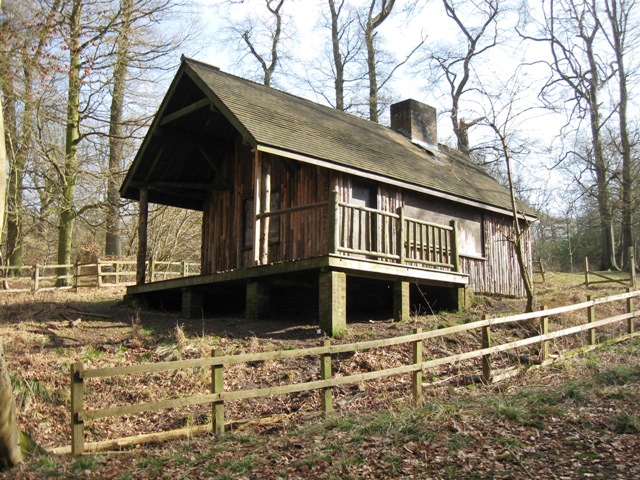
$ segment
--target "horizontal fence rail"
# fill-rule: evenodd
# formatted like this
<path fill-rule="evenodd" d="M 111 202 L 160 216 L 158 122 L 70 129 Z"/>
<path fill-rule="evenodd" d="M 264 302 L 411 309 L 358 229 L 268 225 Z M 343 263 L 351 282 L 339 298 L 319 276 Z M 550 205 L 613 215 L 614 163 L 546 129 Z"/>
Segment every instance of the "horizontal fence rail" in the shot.
<path fill-rule="evenodd" d="M 91 369 L 85 369 L 81 362 L 71 366 L 71 416 L 72 430 L 71 453 L 80 454 L 85 450 L 84 435 L 84 422 L 92 420 L 194 405 L 211 404 L 213 413 L 210 428 L 217 434 L 224 433 L 225 402 L 281 395 L 314 390 L 321 390 L 321 410 L 325 415 L 333 410 L 333 387 L 359 383 L 390 376 L 410 374 L 414 401 L 418 404 L 422 402 L 423 370 L 478 358 L 482 358 L 482 380 L 489 383 L 492 379 L 491 355 L 529 345 L 539 344 L 539 359 L 541 364 L 549 360 L 549 340 L 585 332 L 588 345 L 595 346 L 597 342 L 596 330 L 605 326 L 626 321 L 626 336 L 635 335 L 635 320 L 640 310 L 634 310 L 633 300 L 640 295 L 640 290 L 595 299 L 588 297 L 587 301 L 572 305 L 502 317 L 486 318 L 479 321 L 424 332 L 419 329 L 408 335 L 378 340 L 334 345 L 327 339 L 320 346 L 302 349 L 230 355 L 223 355 L 220 349 L 213 350 L 211 357 L 158 363 Z M 89 409 L 84 406 L 85 381 L 93 379 L 151 373 L 203 367 L 211 367 L 211 393 L 98 409 Z M 225 390 L 224 376 L 225 367 L 236 364 L 290 359 L 316 356 L 320 365 L 318 378 L 312 381 L 260 388 Z M 340 354 L 408 344 L 412 346 L 413 355 L 410 363 L 390 368 L 343 376 L 332 376 L 332 361 Z M 423 341 L 478 330 L 482 333 L 479 349 L 428 360 L 423 359 Z M 491 328 L 499 325 L 519 323 L 527 321 L 538 321 L 539 334 L 526 338 L 493 345 Z M 585 323 L 550 331 L 549 322 L 558 315 L 581 310 L 585 311 Z M 625 313 L 596 320 L 595 313 L 596 306 L 626 301 Z"/>
<path fill-rule="evenodd" d="M 588 257 L 585 257 L 584 263 L 585 273 L 585 286 L 587 287 L 598 284 L 613 283 L 617 283 L 623 285 L 633 287 L 636 285 L 636 273 L 635 250 L 633 246 L 628 249 L 627 261 L 628 265 L 628 273 L 624 276 L 623 272 L 615 272 L 619 275 L 613 277 L 614 272 L 600 272 L 591 270 L 590 269 Z M 598 280 L 591 279 L 592 275 L 600 279 Z"/>
<path fill-rule="evenodd" d="M 61 288 L 96 287 L 122 286 L 135 284 L 136 270 L 136 261 L 126 260 L 111 260 L 100 259 L 92 263 L 59 264 L 47 265 L 36 264 L 29 266 L 0 266 L 0 292 L 16 292 L 37 291 Z M 152 259 L 146 263 L 149 281 L 153 281 L 185 276 L 196 275 L 200 273 L 200 264 L 183 261 L 156 261 Z"/>

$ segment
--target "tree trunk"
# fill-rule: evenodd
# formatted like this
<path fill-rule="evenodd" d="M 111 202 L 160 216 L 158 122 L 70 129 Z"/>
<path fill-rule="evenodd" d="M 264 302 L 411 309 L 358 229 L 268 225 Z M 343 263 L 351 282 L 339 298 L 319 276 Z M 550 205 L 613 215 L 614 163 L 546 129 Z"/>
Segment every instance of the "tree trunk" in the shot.
<path fill-rule="evenodd" d="M 336 110 L 344 111 L 344 66 L 340 49 L 340 40 L 339 17 L 343 4 L 336 10 L 335 0 L 328 0 L 330 11 L 331 36 L 332 46 L 333 60 L 335 71 L 335 77 L 334 81 L 335 91 L 335 97 L 336 101 L 335 106 Z"/>
<path fill-rule="evenodd" d="M 77 153 L 80 136 L 79 134 L 81 65 L 80 52 L 80 35 L 83 0 L 74 0 L 70 20 L 69 59 L 67 113 L 67 118 L 65 144 L 65 160 L 60 179 L 62 188 L 59 209 L 58 264 L 67 265 L 71 264 L 71 251 L 74 219 L 76 215 L 74 200 L 76 183 L 78 172 L 78 162 Z M 69 282 L 69 267 L 60 267 L 58 271 L 57 286 L 67 286 Z"/>
<path fill-rule="evenodd" d="M 119 186 L 123 165 L 123 147 L 124 143 L 122 122 L 124 101 L 130 50 L 131 20 L 133 5 L 133 0 L 121 0 L 122 25 L 116 41 L 116 60 L 113 73 L 113 89 L 110 113 L 109 146 L 106 230 L 105 252 L 107 256 L 120 257 L 121 252 L 119 193 Z"/>
<path fill-rule="evenodd" d="M 0 337 L 0 470 L 13 467 L 22 462 L 22 456 L 20 442 L 20 435 L 16 421 L 16 407 L 11 384 L 10 378 L 7 371 L 2 344 L 2 340 Z"/>
<path fill-rule="evenodd" d="M 622 159 L 622 254 L 627 255 L 629 248 L 634 247 L 633 222 L 633 207 L 632 149 L 629 134 L 627 111 L 628 100 L 627 77 L 624 58 L 625 48 L 624 41 L 626 37 L 628 27 L 627 22 L 629 11 L 625 11 L 625 4 L 616 0 L 609 0 L 605 2 L 607 15 L 611 29 L 609 37 L 616 56 L 619 97 L 619 106 L 618 111 L 619 121 L 620 147 Z M 623 263 L 627 271 L 631 265 L 628 258 Z"/>
<path fill-rule="evenodd" d="M 369 120 L 377 123 L 379 119 L 378 104 L 378 78 L 375 41 L 376 29 L 386 20 L 393 10 L 395 0 L 381 0 L 380 5 L 380 11 L 376 14 L 373 12 L 379 0 L 371 0 L 364 29 L 365 44 L 367 49 L 367 66 L 369 86 Z"/>

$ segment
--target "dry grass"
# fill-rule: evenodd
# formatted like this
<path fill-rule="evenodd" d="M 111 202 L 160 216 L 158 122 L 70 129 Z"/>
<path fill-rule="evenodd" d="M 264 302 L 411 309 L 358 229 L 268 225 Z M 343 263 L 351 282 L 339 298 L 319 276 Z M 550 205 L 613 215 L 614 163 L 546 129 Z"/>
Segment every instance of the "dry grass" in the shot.
<path fill-rule="evenodd" d="M 130 310 L 120 303 L 123 290 L 106 289 L 75 292 L 48 292 L 41 294 L 5 294 L 1 296 L 0 333 L 20 398 L 20 426 L 42 446 L 49 448 L 69 444 L 68 384 L 69 366 L 80 360 L 89 368 L 208 356 L 213 348 L 221 348 L 227 354 L 316 346 L 319 341 L 315 325 L 300 320 L 284 319 L 256 322 L 227 317 L 202 320 L 183 320 L 173 313 Z M 208 392 L 211 374 L 206 368 L 92 381 L 87 384 L 87 404 L 94 408 Z M 428 390 L 430 407 L 423 413 L 430 429 L 433 422 L 458 425 L 468 421 L 469 410 L 487 412 L 460 400 L 486 394 L 477 382 L 478 362 L 467 362 L 426 371 L 425 379 L 439 386 Z M 412 318 L 410 322 L 375 321 L 350 324 L 348 334 L 341 342 L 352 342 L 407 334 L 417 327 L 430 329 L 478 320 L 485 314 L 508 314 L 520 312 L 524 304 L 522 300 L 487 297 L 480 297 L 471 311 Z M 404 376 L 336 389 L 336 406 L 342 418 L 358 417 L 376 411 L 403 416 L 410 402 L 410 380 Z M 257 427 L 257 431 L 287 432 L 301 428 L 318 413 L 319 397 L 315 391 L 265 400 L 229 403 L 227 415 L 230 421 L 279 415 L 277 424 Z M 210 407 L 202 406 L 98 421 L 87 425 L 87 441 L 91 441 L 208 423 L 210 419 Z M 315 357 L 297 360 L 230 366 L 225 373 L 229 388 L 251 388 L 317 379 L 319 363 Z M 581 275 L 549 273 L 547 286 L 539 289 L 539 303 L 552 307 L 585 300 L 587 294 L 602 296 L 619 292 L 619 288 L 602 286 L 587 290 L 581 284 Z M 407 363 L 411 357 L 409 347 L 363 352 L 339 358 L 334 367 L 336 374 L 349 375 Z M 426 343 L 425 358 L 461 353 L 479 347 L 479 336 L 472 332 L 448 339 L 440 338 Z M 491 400 L 494 415 L 519 423 L 526 416 L 527 405 L 498 398 Z M 538 353 L 532 348 L 494 357 L 495 366 L 507 366 Z M 569 340 L 560 340 L 552 345 L 552 353 L 586 344 L 585 335 Z M 552 329 L 586 321 L 584 315 L 576 314 L 552 319 Z M 505 327 L 494 331 L 495 339 L 502 341 L 519 338 L 524 334 L 519 330 Z M 633 429 L 638 417 L 628 412 L 628 419 L 620 417 L 619 423 Z M 602 316 L 625 310 L 627 304 L 622 303 L 597 313 Z M 632 363 L 637 361 L 638 347 L 625 357 Z M 615 335 L 616 331 L 602 331 L 600 340 Z M 227 465 L 227 473 L 233 478 L 233 468 Z"/>

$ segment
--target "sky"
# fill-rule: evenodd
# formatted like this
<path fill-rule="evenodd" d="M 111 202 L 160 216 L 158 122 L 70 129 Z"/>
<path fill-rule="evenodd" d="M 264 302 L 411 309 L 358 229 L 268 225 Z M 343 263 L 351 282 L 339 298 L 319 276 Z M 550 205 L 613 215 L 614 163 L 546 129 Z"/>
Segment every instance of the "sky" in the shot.
<path fill-rule="evenodd" d="M 460 34 L 452 20 L 447 17 L 439 0 L 425 1 L 425 5 L 408 23 L 403 15 L 392 15 L 382 26 L 379 34 L 384 37 L 384 46 L 400 60 L 426 35 L 428 44 L 443 43 L 454 43 Z M 563 189 L 566 182 L 557 172 L 548 170 L 545 165 L 551 163 L 548 152 L 564 121 L 563 117 L 538 110 L 531 110 L 519 117 L 519 126 L 530 138 L 531 151 L 525 160 L 516 167 L 517 173 L 535 187 L 549 187 L 554 194 Z M 240 0 L 228 9 L 220 8 L 215 0 L 199 0 L 202 6 L 203 23 L 206 27 L 202 34 L 213 40 L 210 47 L 203 50 L 196 58 L 219 67 L 224 71 L 240 75 L 229 45 L 222 44 L 219 40 L 229 17 L 235 20 L 264 11 L 264 0 Z M 397 71 L 391 84 L 396 101 L 412 98 L 433 106 L 441 113 L 438 123 L 439 141 L 455 145 L 450 118 L 445 114 L 450 105 L 450 97 L 447 91 L 427 88 L 429 82 L 421 77 L 424 73 L 406 65 Z M 295 56 L 310 61 L 319 54 L 323 36 L 329 35 L 319 28 L 322 9 L 326 9 L 326 0 L 287 0 L 285 12 L 291 17 L 295 27 Z M 548 47 L 515 45 L 491 51 L 490 60 L 478 68 L 478 72 L 484 80 L 488 88 L 493 88 L 512 77 L 523 59 L 544 57 Z M 299 84 L 286 81 L 292 78 L 281 78 L 276 85 L 287 91 L 322 103 L 326 103 Z M 519 73 L 520 79 L 535 85 L 546 73 L 540 65 Z M 525 92 L 518 92 L 520 106 L 537 104 L 537 87 Z M 467 97 L 465 119 L 472 119 L 482 111 L 472 97 Z M 562 202 L 545 191 L 541 193 L 554 211 L 563 209 Z M 470 135 L 472 145 L 481 143 L 486 140 L 488 132 L 476 129 Z M 515 23 L 517 12 L 512 12 L 509 23 Z M 361 4 L 363 0 L 351 0 Z"/>

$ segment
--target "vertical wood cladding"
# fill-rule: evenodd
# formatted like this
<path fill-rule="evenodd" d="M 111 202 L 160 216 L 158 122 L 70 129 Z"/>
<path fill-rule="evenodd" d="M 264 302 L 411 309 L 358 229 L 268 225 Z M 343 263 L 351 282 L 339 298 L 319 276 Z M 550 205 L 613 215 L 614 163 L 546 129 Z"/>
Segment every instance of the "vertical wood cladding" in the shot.
<path fill-rule="evenodd" d="M 483 223 L 485 256 L 486 260 L 460 256 L 462 270 L 470 275 L 470 283 L 477 293 L 508 295 L 521 298 L 525 292 L 513 244 L 509 241 L 515 234 L 512 218 L 490 213 L 485 213 Z M 525 254 L 530 270 L 532 266 L 531 231 L 527 228 L 524 233 Z"/>
<path fill-rule="evenodd" d="M 223 169 L 231 186 L 231 191 L 211 190 L 204 208 L 202 260 L 204 274 L 248 267 L 253 264 L 253 246 L 246 244 L 245 229 L 255 225 L 255 217 L 248 218 L 244 203 L 253 199 L 254 175 L 254 155 L 249 147 L 238 141 L 235 146 L 235 151 L 226 155 Z M 282 214 L 279 220 L 279 235 L 271 236 L 276 240 L 269 243 L 269 263 L 319 256 L 327 253 L 327 207 Z M 329 171 L 316 166 L 291 161 L 271 155 L 271 192 L 279 196 L 281 209 L 327 201 L 329 192 Z"/>
<path fill-rule="evenodd" d="M 254 198 L 254 153 L 238 139 L 233 148 L 229 150 L 220 169 L 230 186 L 230 190 L 211 190 L 205 203 L 203 221 L 202 272 L 211 273 L 253 266 L 253 250 L 251 245 L 246 245 L 245 228 L 255 226 L 255 218 L 247 213 L 245 202 Z M 513 234 L 513 223 L 511 217 L 485 211 L 481 214 L 483 258 L 460 255 L 461 270 L 470 275 L 470 282 L 477 293 L 500 294 L 521 297 L 525 294 L 513 246 L 508 240 Z M 347 174 L 270 155 L 271 167 L 271 191 L 279 196 L 280 210 L 327 201 L 331 190 L 337 190 L 340 202 L 353 203 L 353 178 Z M 328 254 L 328 215 L 326 206 L 283 214 L 280 218 L 278 235 L 271 235 L 268 252 L 268 263 L 288 261 Z M 397 187 L 385 185 L 373 185 L 377 191 L 375 208 L 388 212 L 394 212 L 405 203 L 407 196 L 416 197 L 416 192 L 407 192 Z M 531 266 L 531 234 L 527 228 L 525 241 L 527 260 Z M 425 207 L 435 201 L 424 196 Z M 452 211 L 465 207 L 452 204 Z M 448 203 L 437 199 L 438 206 Z"/>

